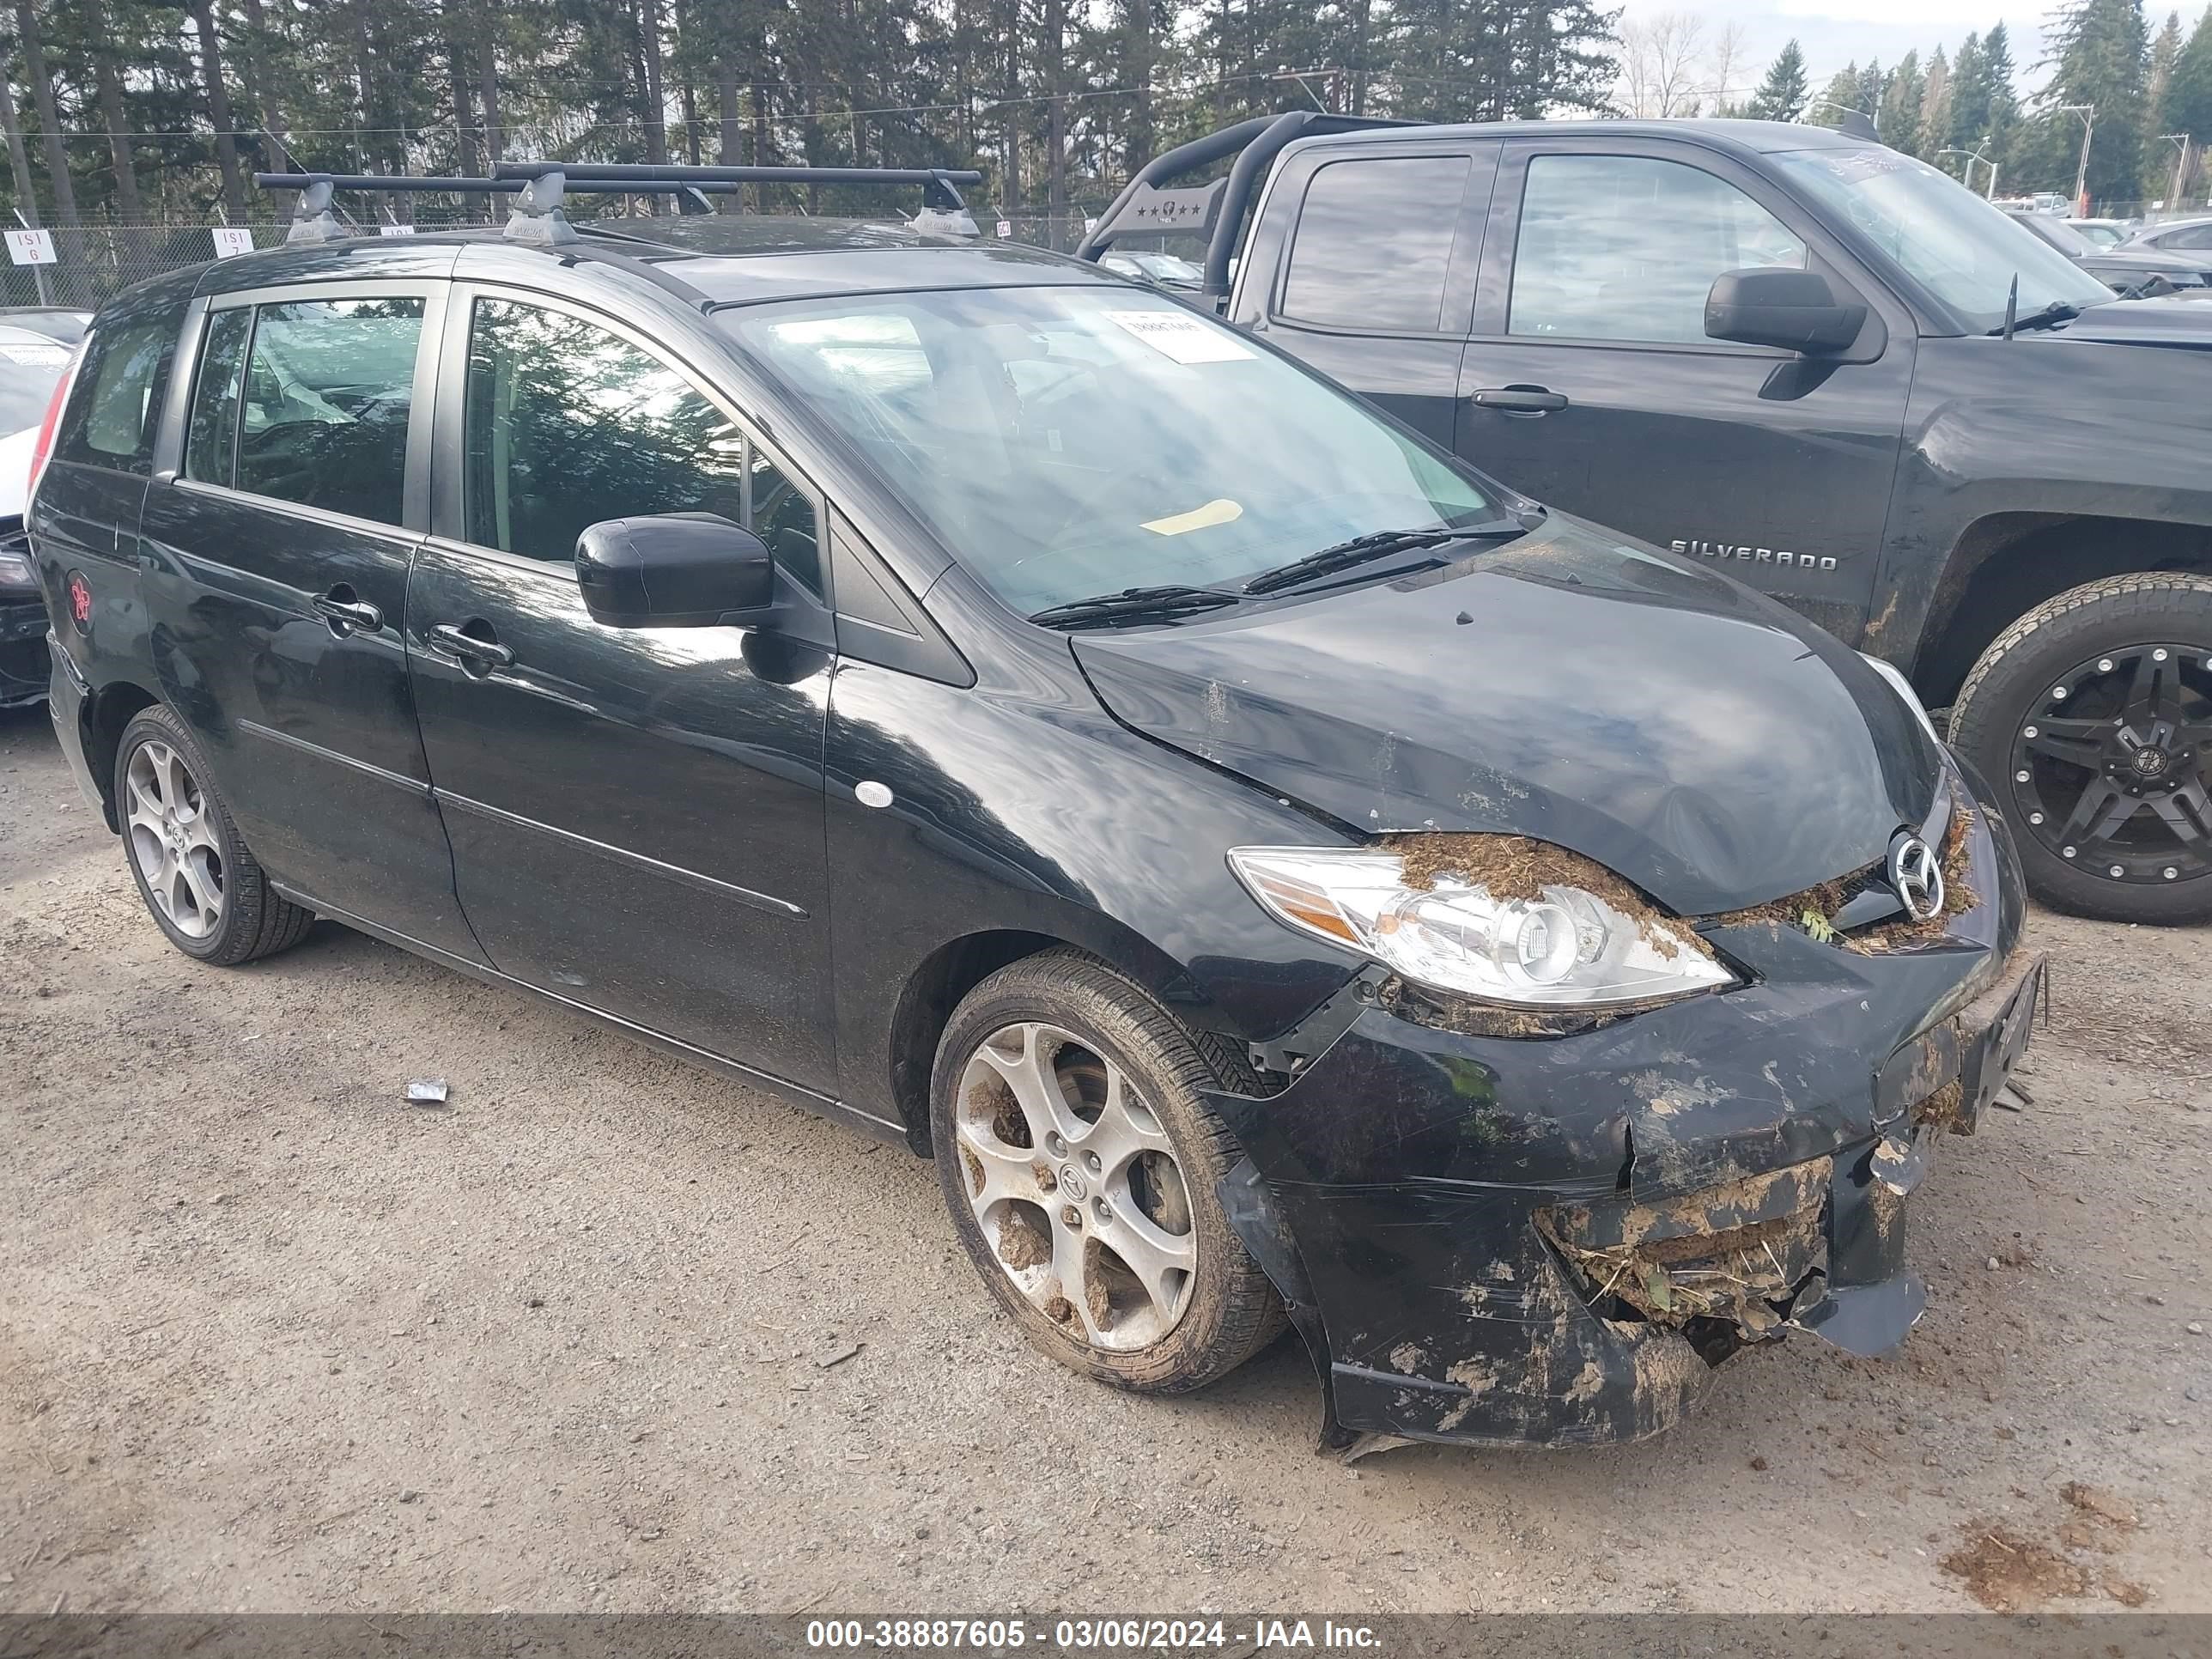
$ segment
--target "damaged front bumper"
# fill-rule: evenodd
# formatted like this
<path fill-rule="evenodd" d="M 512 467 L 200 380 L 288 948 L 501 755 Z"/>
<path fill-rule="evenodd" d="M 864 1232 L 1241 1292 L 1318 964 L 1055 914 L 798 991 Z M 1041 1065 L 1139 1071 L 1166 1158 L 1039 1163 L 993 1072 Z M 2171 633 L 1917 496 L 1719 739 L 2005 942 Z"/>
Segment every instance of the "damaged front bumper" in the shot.
<path fill-rule="evenodd" d="M 1298 1059 L 1289 1085 L 1273 1096 L 1210 1097 L 1248 1152 L 1221 1189 L 1233 1226 L 1277 1285 L 1322 1374 L 1325 1443 L 1346 1446 L 1363 1434 L 1516 1446 L 1615 1443 L 1657 1433 L 1682 1417 L 1716 1366 L 1742 1346 L 1805 1329 L 1857 1353 L 1882 1352 L 1902 1339 L 1925 1307 L 1925 1286 L 1905 1265 L 1905 1212 L 1936 1138 L 1972 1129 L 2022 1054 L 2043 983 L 2042 957 L 2017 947 L 2024 900 L 2002 826 L 1984 811 L 1972 826 L 1969 878 L 1982 900 L 1933 942 L 1866 955 L 1786 926 L 1724 921 L 1699 931 L 1743 969 L 1747 983 L 1565 1036 L 1479 1036 L 1415 1023 L 1390 1011 L 1380 969 L 1362 976 L 1279 1046 Z"/>

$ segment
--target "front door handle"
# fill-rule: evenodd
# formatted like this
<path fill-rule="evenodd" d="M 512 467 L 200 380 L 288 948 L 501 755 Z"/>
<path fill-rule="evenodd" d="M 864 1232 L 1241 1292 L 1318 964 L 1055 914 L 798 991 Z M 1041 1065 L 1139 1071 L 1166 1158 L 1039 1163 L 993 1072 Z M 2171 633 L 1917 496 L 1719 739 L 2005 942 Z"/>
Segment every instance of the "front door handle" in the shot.
<path fill-rule="evenodd" d="M 514 659 L 513 651 L 498 641 L 489 625 L 477 618 L 462 625 L 435 624 L 428 630 L 432 639 L 462 664 L 464 671 L 480 677 L 512 664 Z"/>
<path fill-rule="evenodd" d="M 1538 416 L 1569 406 L 1569 398 L 1537 385 L 1511 385 L 1504 386 L 1477 389 L 1472 395 L 1472 402 L 1480 406 L 1496 409 L 1510 415 Z"/>
<path fill-rule="evenodd" d="M 312 608 L 329 623 L 333 633 L 342 639 L 356 630 L 378 632 L 383 626 L 382 612 L 377 606 L 360 600 L 352 587 L 341 583 L 312 600 Z"/>

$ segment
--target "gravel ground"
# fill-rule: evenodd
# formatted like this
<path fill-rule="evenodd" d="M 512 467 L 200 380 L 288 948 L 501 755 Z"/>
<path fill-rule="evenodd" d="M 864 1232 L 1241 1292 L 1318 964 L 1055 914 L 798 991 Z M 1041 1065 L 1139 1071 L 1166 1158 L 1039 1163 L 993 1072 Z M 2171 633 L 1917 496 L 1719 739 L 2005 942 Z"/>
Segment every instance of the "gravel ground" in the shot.
<path fill-rule="evenodd" d="M 1961 1609 L 1988 1604 L 2212 1609 L 2212 1302 L 2206 1149 L 2212 1138 L 2212 929 L 2162 933 L 2039 917 L 2054 964 L 2056 1015 L 2024 1073 L 2035 1104 L 1951 1146 L 1917 1204 L 1911 1250 L 1934 1305 L 1898 1357 L 1856 1362 L 1804 1337 L 1724 1367 L 1700 1416 L 1656 1443 L 1598 1452 L 1515 1455 L 1407 1447 L 1346 1466 L 1313 1452 L 1314 1387 L 1293 1339 L 1196 1399 L 1141 1401 L 1081 1382 L 1025 1348 L 970 1276 L 924 1164 L 514 994 L 477 984 L 325 923 L 298 951 L 245 971 L 202 969 L 164 945 L 36 710 L 0 719 L 0 1611 L 458 1609 L 943 1611 Z M 405 1080 L 449 1077 L 448 1110 L 403 1105 Z"/>

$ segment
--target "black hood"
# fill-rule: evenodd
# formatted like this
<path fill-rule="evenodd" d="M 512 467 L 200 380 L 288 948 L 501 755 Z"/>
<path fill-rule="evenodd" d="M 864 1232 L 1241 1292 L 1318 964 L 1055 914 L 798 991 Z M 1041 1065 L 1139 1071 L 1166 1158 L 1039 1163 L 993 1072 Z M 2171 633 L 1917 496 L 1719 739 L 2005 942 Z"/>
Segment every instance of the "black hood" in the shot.
<path fill-rule="evenodd" d="M 2122 247 L 2100 250 L 2094 253 L 2078 256 L 2076 262 L 2092 271 L 2108 270 L 2133 273 L 2202 276 L 2212 268 L 2212 259 L 2152 248 Z"/>
<path fill-rule="evenodd" d="M 2138 301 L 2100 303 L 2085 309 L 2080 316 L 2056 331 L 2037 331 L 2019 339 L 2097 343 L 2118 343 L 2212 350 L 2212 300 L 2173 295 Z"/>
<path fill-rule="evenodd" d="M 1712 915 L 1785 896 L 1881 860 L 1899 827 L 1922 824 L 1932 809 L 1942 763 L 1913 714 L 1870 665 L 1832 637 L 1736 582 L 1557 514 L 1531 536 L 1438 570 L 1168 627 L 1076 635 L 1075 653 L 1107 707 L 1124 723 L 1369 833 L 1427 829 L 1527 834 L 1595 858 L 1681 915 Z"/>

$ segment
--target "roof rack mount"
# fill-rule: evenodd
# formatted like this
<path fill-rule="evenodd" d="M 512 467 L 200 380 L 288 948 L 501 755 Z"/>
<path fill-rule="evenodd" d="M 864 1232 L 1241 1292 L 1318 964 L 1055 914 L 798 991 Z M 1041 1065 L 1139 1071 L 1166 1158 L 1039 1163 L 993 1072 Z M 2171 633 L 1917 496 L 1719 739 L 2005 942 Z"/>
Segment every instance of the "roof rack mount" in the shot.
<path fill-rule="evenodd" d="M 979 234 L 957 186 L 981 183 L 980 171 L 959 169 L 655 165 L 537 161 L 496 163 L 491 178 L 441 177 L 309 173 L 254 174 L 256 186 L 268 190 L 295 190 L 301 192 L 288 242 L 321 242 L 344 235 L 329 206 L 333 190 L 511 194 L 518 198 L 506 231 L 514 240 L 545 245 L 574 241 L 576 234 L 560 210 L 566 193 L 677 194 L 680 198 L 734 194 L 750 184 L 921 185 L 925 203 L 914 224 L 927 234 L 972 236 Z"/>

